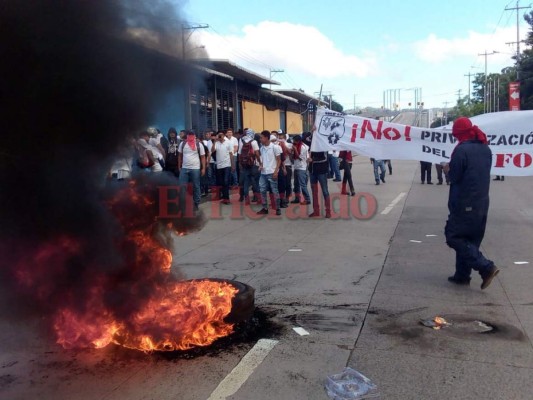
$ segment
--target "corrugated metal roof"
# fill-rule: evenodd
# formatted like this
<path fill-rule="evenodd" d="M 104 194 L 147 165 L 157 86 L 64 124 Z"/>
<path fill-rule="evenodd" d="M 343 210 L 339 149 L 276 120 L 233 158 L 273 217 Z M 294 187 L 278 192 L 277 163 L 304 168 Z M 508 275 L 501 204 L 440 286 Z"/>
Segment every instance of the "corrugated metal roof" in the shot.
<path fill-rule="evenodd" d="M 216 75 L 230 80 L 234 80 L 235 79 L 231 76 L 215 70 L 208 68 L 204 66 L 198 65 L 193 65 L 194 67 L 195 68 L 199 70 L 207 73 L 212 75 Z"/>
<path fill-rule="evenodd" d="M 298 100 L 294 98 L 283 94 L 277 91 L 267 90 L 269 89 L 264 89 L 263 92 L 267 93 L 273 96 L 277 97 L 290 101 L 297 103 L 298 103 Z"/>
<path fill-rule="evenodd" d="M 276 90 L 276 92 L 289 96 L 302 102 L 306 103 L 312 100 L 316 101 L 317 105 L 319 100 L 315 97 L 308 94 L 302 91 L 294 89 L 292 90 L 288 90 L 283 89 L 279 90 Z M 326 104 L 323 102 L 322 100 L 322 104 Z"/>
<path fill-rule="evenodd" d="M 266 84 L 270 84 L 279 85 L 280 83 L 258 74 L 234 63 L 228 60 L 212 59 L 195 59 L 194 63 L 202 65 L 221 73 L 226 74 L 235 78 L 259 85 Z"/>

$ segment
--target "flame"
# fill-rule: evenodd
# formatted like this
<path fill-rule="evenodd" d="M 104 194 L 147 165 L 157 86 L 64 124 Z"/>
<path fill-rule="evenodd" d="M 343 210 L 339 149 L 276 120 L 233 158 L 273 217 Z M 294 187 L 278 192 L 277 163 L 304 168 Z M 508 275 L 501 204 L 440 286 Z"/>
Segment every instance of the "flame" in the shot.
<path fill-rule="evenodd" d="M 190 223 L 186 230 L 180 221 L 160 221 L 157 217 L 157 202 L 154 198 L 153 186 L 133 181 L 118 191 L 105 203 L 122 228 L 112 244 L 119 257 L 115 269 L 94 264 L 97 257 L 91 257 L 92 248 L 88 240 L 60 235 L 30 249 L 15 267 L 14 274 L 22 290 L 32 294 L 35 299 L 45 305 L 50 304 L 53 327 L 57 337 L 57 343 L 66 348 L 102 348 L 112 344 L 147 352 L 160 351 L 186 350 L 196 346 L 206 346 L 233 332 L 233 325 L 224 321 L 231 311 L 233 299 L 238 291 L 233 285 L 223 281 L 205 280 L 180 281 L 171 273 L 172 253 L 166 248 L 168 237 L 164 233 L 173 232 L 181 236 L 194 225 Z"/>
<path fill-rule="evenodd" d="M 208 346 L 218 339 L 232 333 L 234 325 L 223 322 L 231 310 L 233 298 L 238 290 L 227 282 L 203 280 L 192 281 L 176 282 L 171 285 L 165 285 L 137 312 L 127 321 L 120 321 L 113 317 L 99 302 L 98 295 L 93 299 L 95 303 L 84 313 L 76 313 L 68 309 L 60 310 L 56 317 L 54 327 L 58 336 L 57 342 L 66 348 L 83 347 L 103 348 L 111 343 L 148 352 L 156 350 L 163 351 L 185 350 L 197 346 Z"/>

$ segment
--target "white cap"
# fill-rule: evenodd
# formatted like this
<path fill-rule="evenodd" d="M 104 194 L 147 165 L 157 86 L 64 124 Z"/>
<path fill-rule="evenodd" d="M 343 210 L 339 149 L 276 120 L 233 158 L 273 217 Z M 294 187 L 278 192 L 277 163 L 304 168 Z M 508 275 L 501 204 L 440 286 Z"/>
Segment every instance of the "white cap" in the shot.
<path fill-rule="evenodd" d="M 270 137 L 270 141 L 277 141 L 278 139 L 275 135 L 271 135 Z"/>

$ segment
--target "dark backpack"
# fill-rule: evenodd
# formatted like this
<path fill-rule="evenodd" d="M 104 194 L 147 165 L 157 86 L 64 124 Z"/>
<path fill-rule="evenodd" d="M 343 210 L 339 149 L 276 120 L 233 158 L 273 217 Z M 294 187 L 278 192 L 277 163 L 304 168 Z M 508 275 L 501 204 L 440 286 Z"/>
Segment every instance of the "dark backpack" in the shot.
<path fill-rule="evenodd" d="M 254 166 L 255 162 L 255 158 L 256 158 L 254 150 L 253 151 L 252 141 L 247 142 L 249 143 L 243 143 L 242 150 L 241 148 L 241 152 L 239 155 L 239 163 L 245 168 L 250 168 Z"/>

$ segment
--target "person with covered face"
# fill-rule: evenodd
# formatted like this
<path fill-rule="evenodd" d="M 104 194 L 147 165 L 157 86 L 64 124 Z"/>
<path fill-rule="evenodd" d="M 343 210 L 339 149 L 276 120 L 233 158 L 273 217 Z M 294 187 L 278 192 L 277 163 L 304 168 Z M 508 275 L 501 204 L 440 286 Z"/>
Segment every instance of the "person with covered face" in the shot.
<path fill-rule="evenodd" d="M 179 184 L 182 188 L 183 191 L 192 186 L 192 190 L 194 205 L 194 210 L 197 210 L 201 199 L 201 177 L 205 175 L 205 149 L 201 143 L 197 140 L 195 133 L 191 131 L 187 131 L 186 140 L 179 145 L 178 150 L 178 165 L 180 169 L 179 180 Z"/>
<path fill-rule="evenodd" d="M 492 154 L 487 142 L 486 135 L 466 117 L 460 117 L 453 123 L 452 134 L 459 141 L 451 156 L 450 163 L 444 167 L 449 170 L 450 186 L 448 206 L 449 214 L 445 229 L 446 243 L 456 251 L 456 267 L 455 274 L 447 279 L 451 282 L 460 285 L 468 285 L 471 279 L 470 275 L 472 270 L 478 271 L 482 279 L 481 289 L 487 288 L 499 271 L 494 262 L 486 258 L 479 249 L 484 236 L 487 221 L 489 205 L 490 174 L 492 159 Z"/>

